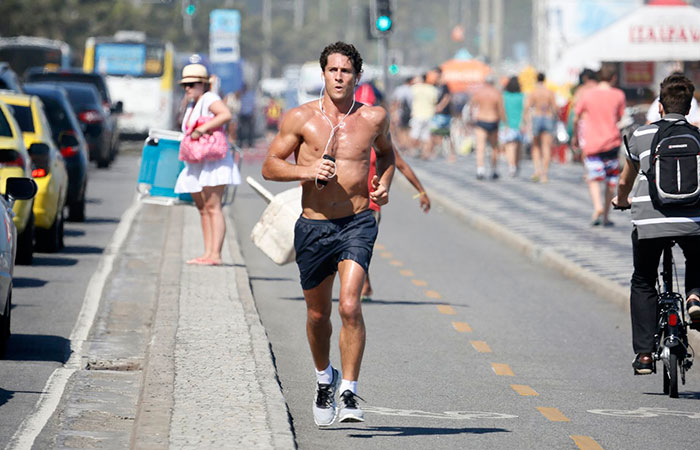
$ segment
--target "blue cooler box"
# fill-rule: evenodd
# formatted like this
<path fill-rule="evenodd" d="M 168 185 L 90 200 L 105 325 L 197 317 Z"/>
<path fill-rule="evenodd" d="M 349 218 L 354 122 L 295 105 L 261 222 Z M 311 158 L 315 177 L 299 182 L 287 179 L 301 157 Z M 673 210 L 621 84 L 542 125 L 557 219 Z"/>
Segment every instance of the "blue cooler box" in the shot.
<path fill-rule="evenodd" d="M 157 197 L 165 197 L 176 198 L 183 201 L 192 201 L 190 194 L 175 194 L 174 189 L 179 174 L 184 167 L 184 163 L 178 159 L 179 147 L 183 134 L 175 131 L 154 129 L 150 130 L 142 151 L 142 156 L 137 189 L 142 194 Z"/>

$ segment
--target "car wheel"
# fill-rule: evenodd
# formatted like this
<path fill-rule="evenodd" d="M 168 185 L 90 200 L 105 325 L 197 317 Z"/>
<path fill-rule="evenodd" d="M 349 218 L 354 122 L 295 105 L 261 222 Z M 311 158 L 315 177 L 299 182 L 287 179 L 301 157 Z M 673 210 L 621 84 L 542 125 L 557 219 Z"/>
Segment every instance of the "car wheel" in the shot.
<path fill-rule="evenodd" d="M 34 217 L 33 213 L 30 213 L 30 217 L 24 231 L 18 235 L 16 258 L 15 263 L 21 265 L 28 265 L 32 264 L 33 258 L 35 230 Z"/>
<path fill-rule="evenodd" d="M 69 205 L 68 221 L 75 222 L 84 222 L 86 217 L 85 216 L 85 199 L 83 195 L 83 198 Z"/>
<path fill-rule="evenodd" d="M 100 168 L 108 168 L 110 164 L 110 157 L 108 156 L 106 157 L 100 156 L 97 161 L 97 167 Z"/>
<path fill-rule="evenodd" d="M 63 212 L 61 210 L 54 221 L 53 225 L 48 230 L 38 229 L 36 231 L 36 245 L 38 250 L 51 253 L 54 253 L 60 250 L 63 246 Z"/>
<path fill-rule="evenodd" d="M 11 289 L 10 289 L 7 300 L 4 313 L 0 319 L 0 359 L 4 359 L 6 355 L 8 341 L 10 336 L 11 310 L 11 297 L 12 299 Z"/>

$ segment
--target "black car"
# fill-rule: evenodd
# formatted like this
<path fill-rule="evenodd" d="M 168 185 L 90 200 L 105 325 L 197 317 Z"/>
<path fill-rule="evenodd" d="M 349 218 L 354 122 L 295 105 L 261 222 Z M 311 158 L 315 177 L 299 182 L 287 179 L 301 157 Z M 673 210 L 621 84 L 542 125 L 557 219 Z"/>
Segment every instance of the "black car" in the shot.
<path fill-rule="evenodd" d="M 107 163 L 91 153 L 91 159 L 95 159 L 98 163 L 98 167 L 107 167 L 118 152 L 119 144 L 119 137 L 118 116 L 123 112 L 123 103 L 120 101 L 112 103 L 108 87 L 103 76 L 98 73 L 86 73 L 76 69 L 53 71 L 48 71 L 42 68 L 30 68 L 25 74 L 24 79 L 26 83 L 33 82 L 68 83 L 81 83 L 93 85 L 98 90 L 103 108 L 105 113 L 105 125 L 109 130 L 110 135 L 109 148 L 109 155 L 110 159 Z"/>
<path fill-rule="evenodd" d="M 12 91 L 18 93 L 23 93 L 22 87 L 17 76 L 15 72 L 11 69 L 9 64 L 5 62 L 0 62 L 0 89 Z"/>
<path fill-rule="evenodd" d="M 37 83 L 24 84 L 25 93 L 38 96 L 44 104 L 45 112 L 51 126 L 53 139 L 63 155 L 69 179 L 67 198 L 66 204 L 69 208 L 68 220 L 72 221 L 81 222 L 85 220 L 85 199 L 88 175 L 88 145 L 79 121 L 70 102 L 67 91 L 62 87 L 57 85 Z"/>
<path fill-rule="evenodd" d="M 65 89 L 68 95 L 71 105 L 77 116 L 88 144 L 90 160 L 96 160 L 98 168 L 105 168 L 109 166 L 113 156 L 110 150 L 114 132 L 109 123 L 108 115 L 102 107 L 100 94 L 93 85 L 82 83 L 63 82 L 54 84 L 50 83 L 42 83 L 61 87 Z"/>

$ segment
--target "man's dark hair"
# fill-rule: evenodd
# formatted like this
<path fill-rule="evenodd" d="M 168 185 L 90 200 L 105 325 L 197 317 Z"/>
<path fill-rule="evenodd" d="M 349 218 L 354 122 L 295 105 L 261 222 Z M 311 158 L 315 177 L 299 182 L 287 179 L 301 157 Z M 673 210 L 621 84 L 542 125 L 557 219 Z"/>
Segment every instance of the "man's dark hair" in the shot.
<path fill-rule="evenodd" d="M 598 77 L 600 81 L 607 82 L 612 82 L 617 75 L 617 68 L 612 65 L 605 65 L 598 71 Z"/>
<path fill-rule="evenodd" d="M 537 81 L 540 82 L 546 81 L 545 80 L 545 74 L 541 72 L 537 74 Z"/>
<path fill-rule="evenodd" d="M 682 73 L 678 72 L 674 72 L 663 80 L 660 85 L 660 101 L 663 106 L 664 114 L 675 113 L 683 115 L 687 115 L 690 109 L 691 103 L 695 89 L 691 81 Z"/>
<path fill-rule="evenodd" d="M 586 81 L 588 80 L 592 80 L 597 81 L 597 76 L 596 72 L 589 68 L 584 68 L 580 74 L 579 78 L 580 84 L 582 84 Z"/>
<path fill-rule="evenodd" d="M 506 92 L 516 93 L 521 92 L 520 84 L 518 79 L 516 76 L 512 76 L 508 81 L 505 87 Z"/>
<path fill-rule="evenodd" d="M 339 41 L 325 47 L 322 52 L 319 60 L 322 70 L 324 71 L 327 64 L 328 56 L 335 53 L 340 54 L 349 58 L 351 62 L 356 75 L 359 75 L 362 71 L 362 67 L 363 61 L 358 51 L 353 45 Z"/>

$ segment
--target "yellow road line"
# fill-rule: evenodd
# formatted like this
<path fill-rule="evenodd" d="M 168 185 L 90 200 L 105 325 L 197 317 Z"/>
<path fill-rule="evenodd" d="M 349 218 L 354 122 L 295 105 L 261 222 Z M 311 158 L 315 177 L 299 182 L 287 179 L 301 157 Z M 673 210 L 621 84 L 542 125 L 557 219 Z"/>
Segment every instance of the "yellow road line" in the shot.
<path fill-rule="evenodd" d="M 465 333 L 472 332 L 472 328 L 465 322 L 457 322 L 453 321 L 452 324 L 455 329 L 459 332 L 463 332 Z"/>
<path fill-rule="evenodd" d="M 391 252 L 384 251 L 386 252 L 380 252 L 380 256 L 384 258 L 391 258 L 393 256 Z"/>
<path fill-rule="evenodd" d="M 603 448 L 592 438 L 588 436 L 576 435 L 570 435 L 572 439 L 578 447 L 579 449 L 584 450 L 603 450 Z"/>
<path fill-rule="evenodd" d="M 525 385 L 520 385 L 512 384 L 511 387 L 515 392 L 522 396 L 538 396 L 539 394 L 533 389 L 529 386 Z"/>
<path fill-rule="evenodd" d="M 514 374 L 511 368 L 506 364 L 496 363 L 492 363 L 492 368 L 496 375 L 503 376 L 514 376 Z"/>
<path fill-rule="evenodd" d="M 491 349 L 485 341 L 479 341 L 471 340 L 473 341 L 469 341 L 476 351 L 483 353 L 489 353 L 493 351 Z"/>
<path fill-rule="evenodd" d="M 414 285 L 421 287 L 423 287 L 427 286 L 427 282 L 423 280 L 413 279 L 412 281 Z"/>
<path fill-rule="evenodd" d="M 384 250 L 385 248 L 385 246 L 383 244 L 375 243 L 374 248 L 376 250 Z"/>
<path fill-rule="evenodd" d="M 549 420 L 555 422 L 569 422 L 570 419 L 563 415 L 559 409 L 551 407 L 536 407 L 541 413 L 544 416 Z"/>
<path fill-rule="evenodd" d="M 432 290 L 425 290 L 425 295 L 430 298 L 436 299 L 440 299 L 442 298 L 441 294 L 436 291 Z"/>
<path fill-rule="evenodd" d="M 445 314 L 452 315 L 456 315 L 456 311 L 451 306 L 447 305 L 437 305 L 437 308 L 440 313 Z"/>
<path fill-rule="evenodd" d="M 389 262 L 392 266 L 396 266 L 399 267 L 404 265 L 404 263 L 398 260 L 393 260 Z"/>
<path fill-rule="evenodd" d="M 400 270 L 400 272 L 401 276 L 411 277 L 415 276 L 413 272 L 412 271 L 407 269 Z"/>

